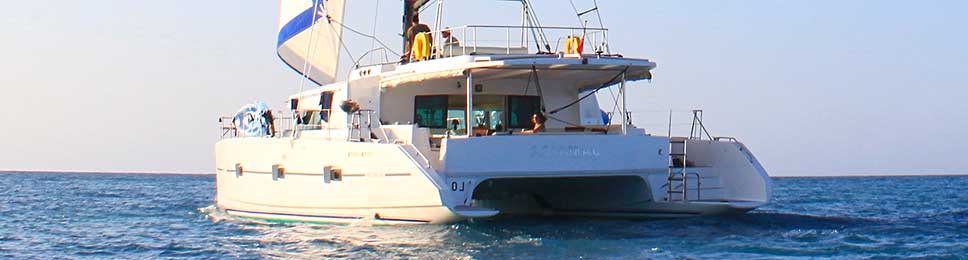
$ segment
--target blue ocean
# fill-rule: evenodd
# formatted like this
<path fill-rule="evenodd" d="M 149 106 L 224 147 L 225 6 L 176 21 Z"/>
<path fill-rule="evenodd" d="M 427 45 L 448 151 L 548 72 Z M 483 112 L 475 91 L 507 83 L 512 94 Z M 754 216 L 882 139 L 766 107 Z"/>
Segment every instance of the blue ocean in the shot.
<path fill-rule="evenodd" d="M 400 259 L 558 259 L 787 258 L 968 259 L 968 182 L 968 176 L 918 177 L 774 178 L 774 197 L 771 205 L 740 216 L 658 220 L 586 219 L 508 219 L 469 222 L 449 225 L 377 226 L 364 223 L 351 225 L 283 224 L 233 218 L 220 213 L 213 206 L 214 175 L 83 174 L 56 173 L 0 173 L 0 258 L 23 259 L 287 259 L 360 258 Z"/>

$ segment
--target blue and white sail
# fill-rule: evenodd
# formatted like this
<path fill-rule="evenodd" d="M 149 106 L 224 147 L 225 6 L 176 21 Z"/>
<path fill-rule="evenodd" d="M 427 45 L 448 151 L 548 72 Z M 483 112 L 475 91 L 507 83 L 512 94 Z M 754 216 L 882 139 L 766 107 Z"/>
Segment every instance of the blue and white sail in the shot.
<path fill-rule="evenodd" d="M 338 68 L 339 55 L 344 7 L 344 0 L 280 0 L 279 29 L 277 47 L 277 52 L 282 61 L 317 84 L 327 84 L 335 81 Z"/>

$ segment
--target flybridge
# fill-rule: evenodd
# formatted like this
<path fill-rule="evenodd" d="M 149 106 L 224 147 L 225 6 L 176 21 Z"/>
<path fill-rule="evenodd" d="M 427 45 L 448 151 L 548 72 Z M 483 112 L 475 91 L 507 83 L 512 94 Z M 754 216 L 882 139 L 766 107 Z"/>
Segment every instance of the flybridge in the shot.
<path fill-rule="evenodd" d="M 558 53 L 571 54 L 592 53 L 609 55 L 607 30 L 603 26 L 596 2 L 593 8 L 583 11 L 577 10 L 572 0 L 571 5 L 581 24 L 574 27 L 546 26 L 542 25 L 529 0 L 509 1 L 521 3 L 520 25 L 511 26 L 505 25 L 469 25 L 454 27 L 445 26 L 443 8 L 445 0 L 436 0 L 436 14 L 431 29 L 426 33 L 435 51 L 434 57 L 470 54 L 497 54 Z M 421 41 L 420 35 L 412 33 L 412 28 L 421 29 L 426 26 L 414 20 L 429 1 L 406 0 L 404 6 L 403 42 L 404 52 L 411 53 L 419 48 L 412 43 Z M 582 17 L 593 13 L 597 16 L 598 27 L 588 26 L 588 20 Z M 421 56 L 403 57 L 405 61 L 422 60 Z M 455 45 L 463 45 L 455 55 Z"/>
<path fill-rule="evenodd" d="M 534 54 L 586 54 L 591 53 L 607 56 L 611 55 L 608 45 L 608 30 L 601 26 L 600 16 L 597 27 L 587 25 L 587 21 L 579 26 L 567 27 L 541 25 L 532 5 L 528 0 L 509 1 L 520 3 L 520 25 L 446 25 L 443 10 L 445 0 L 405 0 L 403 4 L 402 49 L 399 53 L 390 49 L 374 35 L 367 35 L 343 23 L 345 14 L 347 3 L 343 0 L 281 0 L 278 25 L 277 54 L 283 62 L 303 77 L 319 85 L 333 83 L 339 78 L 340 56 L 346 54 L 355 59 L 353 66 L 358 67 L 365 56 L 382 53 L 386 64 L 391 62 L 387 53 L 402 54 L 400 62 L 414 62 L 423 60 L 464 55 L 511 55 Z M 354 58 L 344 39 L 345 31 L 372 39 L 384 47 L 363 52 L 359 58 Z M 422 28 L 430 28 L 425 35 L 410 35 L 407 31 L 414 26 L 413 19 L 422 12 L 436 7 L 436 14 L 429 15 L 433 20 L 424 20 Z M 589 10 L 575 13 L 579 18 L 592 13 L 597 14 L 598 6 Z M 414 43 L 422 40 L 420 52 L 415 52 Z"/>

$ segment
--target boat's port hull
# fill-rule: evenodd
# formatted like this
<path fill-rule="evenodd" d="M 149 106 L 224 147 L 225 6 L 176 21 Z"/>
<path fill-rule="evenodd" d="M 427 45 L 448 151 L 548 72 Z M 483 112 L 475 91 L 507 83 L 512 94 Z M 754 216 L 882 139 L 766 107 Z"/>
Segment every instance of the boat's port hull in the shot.
<path fill-rule="evenodd" d="M 366 222 L 377 224 L 395 225 L 400 224 L 416 224 L 447 223 L 459 221 L 463 218 L 454 214 L 448 207 L 438 206 L 391 208 L 374 208 L 340 209 L 327 208 L 307 209 L 278 208 L 261 211 L 235 209 L 229 206 L 220 206 L 219 209 L 233 216 L 262 220 L 272 222 L 326 223 L 331 224 L 349 224 L 357 222 Z"/>

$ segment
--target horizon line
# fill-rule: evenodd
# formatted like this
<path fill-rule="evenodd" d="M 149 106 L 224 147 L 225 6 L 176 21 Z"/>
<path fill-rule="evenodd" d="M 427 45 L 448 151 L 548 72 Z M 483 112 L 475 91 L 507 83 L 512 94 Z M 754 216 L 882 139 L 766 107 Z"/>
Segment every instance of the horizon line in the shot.
<path fill-rule="evenodd" d="M 955 172 L 951 172 L 949 173 L 844 173 L 838 174 L 816 175 L 769 175 L 769 177 L 774 178 L 799 178 L 822 177 L 912 177 L 935 176 L 968 176 L 968 172 L 961 173 Z"/>
<path fill-rule="evenodd" d="M 98 171 L 100 170 L 66 170 L 46 169 L 38 170 L 16 169 L 0 169 L 0 173 L 69 173 L 92 174 L 143 174 L 174 175 L 214 175 L 214 172 L 201 172 L 179 171 L 150 171 L 142 170 L 138 171 L 118 170 Z"/>
<path fill-rule="evenodd" d="M 132 170 L 67 170 L 45 169 L 0 169 L 0 173 L 70 173 L 93 174 L 151 174 L 186 175 L 214 175 L 214 172 L 171 171 Z M 811 175 L 769 175 L 770 178 L 800 178 L 823 177 L 908 177 L 931 176 L 968 176 L 968 172 L 962 173 L 849 173 L 833 174 Z"/>

